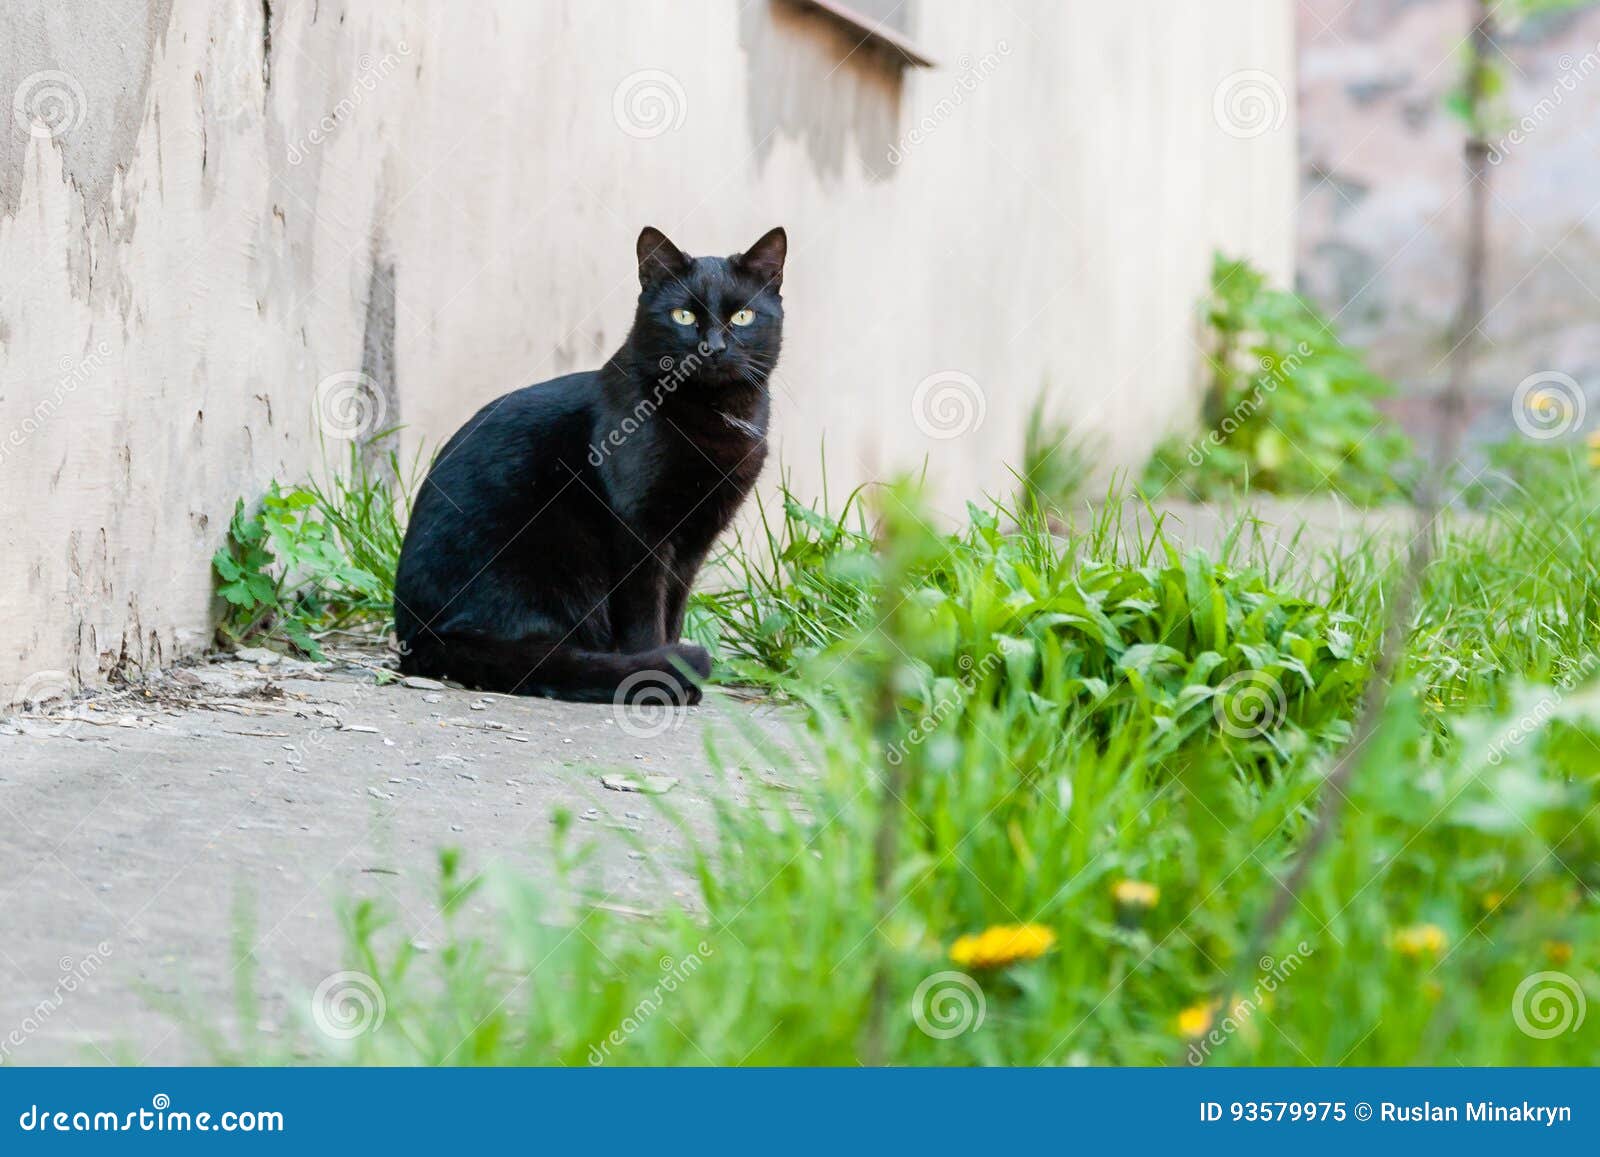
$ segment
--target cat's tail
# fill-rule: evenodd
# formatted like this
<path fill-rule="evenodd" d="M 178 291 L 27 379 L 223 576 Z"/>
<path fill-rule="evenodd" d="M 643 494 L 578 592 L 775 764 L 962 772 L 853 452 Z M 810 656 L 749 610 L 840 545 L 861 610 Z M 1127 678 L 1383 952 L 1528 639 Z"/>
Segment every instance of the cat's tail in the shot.
<path fill-rule="evenodd" d="M 669 644 L 649 651 L 633 653 L 597 652 L 575 648 L 544 638 L 502 639 L 483 632 L 455 629 L 438 632 L 425 629 L 403 644 L 400 668 L 404 674 L 447 678 L 484 691 L 546 697 L 582 702 L 652 702 L 699 703 L 701 696 L 700 685 L 710 674 L 711 658 L 704 648 L 686 643 Z"/>

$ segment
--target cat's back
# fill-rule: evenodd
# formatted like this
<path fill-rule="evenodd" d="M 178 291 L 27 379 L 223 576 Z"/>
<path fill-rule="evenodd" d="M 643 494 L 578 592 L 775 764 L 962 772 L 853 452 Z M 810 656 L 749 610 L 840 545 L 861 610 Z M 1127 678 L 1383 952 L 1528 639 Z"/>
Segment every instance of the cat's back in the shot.
<path fill-rule="evenodd" d="M 575 448 L 580 459 L 587 446 L 597 388 L 595 372 L 574 373 L 509 392 L 484 405 L 442 447 L 429 473 L 441 483 L 454 478 L 470 478 L 491 485 L 504 476 L 549 464 L 551 454 L 566 459 Z"/>
<path fill-rule="evenodd" d="M 586 459 L 593 421 L 597 374 L 575 373 L 507 393 L 483 406 L 442 446 L 417 494 L 407 539 L 427 540 L 437 548 L 466 547 L 472 539 L 499 536 L 508 521 L 522 526 L 540 493 L 554 493 L 589 468 Z"/>

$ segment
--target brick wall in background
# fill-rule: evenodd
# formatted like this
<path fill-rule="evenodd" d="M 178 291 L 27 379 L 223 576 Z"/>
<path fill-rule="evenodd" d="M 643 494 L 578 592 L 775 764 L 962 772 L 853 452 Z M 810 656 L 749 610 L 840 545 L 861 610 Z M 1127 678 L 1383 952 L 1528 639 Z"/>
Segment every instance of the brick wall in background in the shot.
<path fill-rule="evenodd" d="M 1461 122 L 1445 109 L 1448 94 L 1461 80 L 1473 5 L 1465 0 L 1300 0 L 1298 7 L 1301 191 L 1298 273 L 1300 288 L 1333 315 L 1345 336 L 1371 348 L 1375 368 L 1401 383 L 1411 399 L 1399 407 L 1410 424 L 1423 424 L 1421 394 L 1443 382 L 1448 329 L 1459 285 L 1466 206 Z M 1491 177 L 1491 251 L 1483 351 L 1473 385 L 1476 435 L 1489 438 L 1511 429 L 1510 399 L 1517 384 L 1535 372 L 1568 374 L 1587 391 L 1591 416 L 1600 397 L 1600 128 L 1600 6 L 1512 25 L 1499 39 L 1506 133 L 1499 134 Z"/>

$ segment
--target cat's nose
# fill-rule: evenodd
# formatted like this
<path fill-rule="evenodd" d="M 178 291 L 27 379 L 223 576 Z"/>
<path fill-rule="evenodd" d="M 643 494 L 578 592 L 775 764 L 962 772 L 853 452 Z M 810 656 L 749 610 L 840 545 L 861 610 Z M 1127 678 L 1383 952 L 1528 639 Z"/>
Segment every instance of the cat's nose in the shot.
<path fill-rule="evenodd" d="M 720 331 L 713 330 L 707 335 L 705 343 L 708 356 L 715 358 L 721 355 L 727 348 L 726 339 Z"/>

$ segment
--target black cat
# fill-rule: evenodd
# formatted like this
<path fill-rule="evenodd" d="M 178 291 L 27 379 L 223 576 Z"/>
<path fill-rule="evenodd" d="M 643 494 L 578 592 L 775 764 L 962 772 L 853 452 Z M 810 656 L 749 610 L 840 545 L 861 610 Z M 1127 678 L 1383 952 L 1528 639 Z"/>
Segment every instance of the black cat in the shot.
<path fill-rule="evenodd" d="M 680 642 L 686 598 L 705 556 L 755 482 L 765 460 L 769 408 L 768 377 L 779 356 L 783 316 L 780 288 L 787 243 L 783 228 L 772 229 L 744 253 L 725 258 L 690 258 L 655 228 L 644 228 L 636 244 L 641 290 L 632 328 L 621 348 L 599 371 L 575 373 L 510 393 L 484 407 L 446 443 L 420 489 L 398 564 L 394 611 L 404 673 L 447 677 L 484 690 L 591 701 L 670 695 L 680 702 L 697 702 L 711 663 L 704 648 Z"/>

